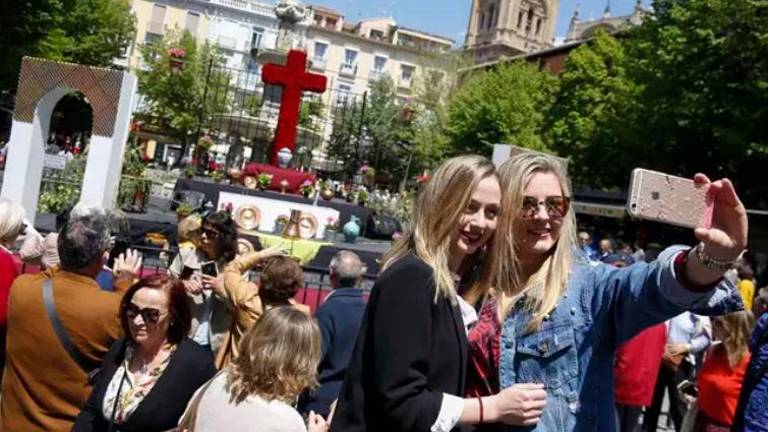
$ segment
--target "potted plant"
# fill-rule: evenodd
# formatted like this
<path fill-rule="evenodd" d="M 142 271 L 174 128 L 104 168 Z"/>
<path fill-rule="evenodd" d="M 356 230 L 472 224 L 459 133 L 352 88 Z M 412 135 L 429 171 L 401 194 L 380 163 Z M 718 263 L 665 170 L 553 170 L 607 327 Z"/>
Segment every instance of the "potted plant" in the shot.
<path fill-rule="evenodd" d="M 363 205 L 364 206 L 368 200 L 369 196 L 368 192 L 364 189 L 359 189 L 361 190 L 358 190 L 356 198 L 359 205 Z"/>
<path fill-rule="evenodd" d="M 234 210 L 234 206 L 233 203 L 229 202 L 225 203 L 221 203 L 220 206 L 220 211 L 223 211 L 232 214 Z"/>
<path fill-rule="evenodd" d="M 307 179 L 300 185 L 299 189 L 301 194 L 306 198 L 308 198 L 314 194 L 315 189 L 314 184 L 311 180 Z"/>
<path fill-rule="evenodd" d="M 288 223 L 290 218 L 286 215 L 279 215 L 275 220 L 275 224 L 273 232 L 276 234 L 281 234 Z"/>
<path fill-rule="evenodd" d="M 352 203 L 355 199 L 356 195 L 351 186 L 349 185 L 344 185 L 343 193 L 346 201 Z"/>
<path fill-rule="evenodd" d="M 368 186 L 371 187 L 375 184 L 376 172 L 374 168 L 369 166 L 363 174 L 363 179 L 364 183 Z"/>
<path fill-rule="evenodd" d="M 257 183 L 260 190 L 265 190 L 270 186 L 272 179 L 273 176 L 269 174 L 263 173 L 262 173 L 258 175 L 257 179 Z"/>
<path fill-rule="evenodd" d="M 226 174 L 221 170 L 216 170 L 211 173 L 211 177 L 213 181 L 218 183 L 222 181 L 226 178 Z"/>
<path fill-rule="evenodd" d="M 193 164 L 192 165 L 191 163 L 186 166 L 184 170 L 184 174 L 187 179 L 192 179 L 195 175 L 197 171 L 197 167 Z"/>
<path fill-rule="evenodd" d="M 177 207 L 176 212 L 178 221 L 180 221 L 184 219 L 189 216 L 192 212 L 193 209 L 190 203 L 182 203 Z"/>
<path fill-rule="evenodd" d="M 168 50 L 169 60 L 169 66 L 172 73 L 177 73 L 181 72 L 184 68 L 184 63 L 186 55 L 186 49 L 179 47 L 174 47 Z"/>
<path fill-rule="evenodd" d="M 339 228 L 339 219 L 332 217 L 328 217 L 327 222 L 324 233 L 324 240 L 332 242 L 336 239 Z"/>
<path fill-rule="evenodd" d="M 324 200 L 329 201 L 333 198 L 335 194 L 329 182 L 324 180 L 319 182 L 320 195 Z"/>

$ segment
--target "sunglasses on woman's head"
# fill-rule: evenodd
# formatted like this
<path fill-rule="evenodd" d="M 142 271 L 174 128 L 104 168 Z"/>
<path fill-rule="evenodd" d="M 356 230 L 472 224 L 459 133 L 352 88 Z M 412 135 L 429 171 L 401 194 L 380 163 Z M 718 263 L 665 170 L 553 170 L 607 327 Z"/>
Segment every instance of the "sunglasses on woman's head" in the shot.
<path fill-rule="evenodd" d="M 126 317 L 130 320 L 134 320 L 137 316 L 141 315 L 143 320 L 147 323 L 157 324 L 163 315 L 162 311 L 156 308 L 141 308 L 137 305 L 133 303 L 129 303 L 126 309 Z"/>
<path fill-rule="evenodd" d="M 543 204 L 550 218 L 561 218 L 565 216 L 569 209 L 570 203 L 570 198 L 563 196 L 548 196 L 543 201 L 539 201 L 537 198 L 529 196 L 524 196 L 522 204 L 521 211 L 523 219 L 530 219 L 534 218 L 538 211 L 540 206 Z"/>

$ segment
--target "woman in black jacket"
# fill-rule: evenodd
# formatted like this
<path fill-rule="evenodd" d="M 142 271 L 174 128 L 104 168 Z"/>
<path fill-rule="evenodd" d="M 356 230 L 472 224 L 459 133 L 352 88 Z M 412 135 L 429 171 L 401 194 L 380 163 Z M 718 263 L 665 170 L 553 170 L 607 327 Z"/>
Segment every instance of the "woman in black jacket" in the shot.
<path fill-rule="evenodd" d="M 141 280 L 128 290 L 121 301 L 120 318 L 126 337 L 115 342 L 104 360 L 100 375 L 86 404 L 76 420 L 72 430 L 76 432 L 107 431 L 140 431 L 144 432 L 165 431 L 176 426 L 194 392 L 216 373 L 211 352 L 187 338 L 191 322 L 190 311 L 183 285 L 168 276 L 158 275 Z"/>
<path fill-rule="evenodd" d="M 383 258 L 384 268 L 373 289 L 331 426 L 331 431 L 348 432 L 379 431 L 395 432 L 404 431 L 448 432 L 460 424 L 477 424 L 487 422 L 518 424 L 523 415 L 536 416 L 543 407 L 546 395 L 543 389 L 530 399 L 532 393 L 523 394 L 513 387 L 486 398 L 463 399 L 467 358 L 466 324 L 462 312 L 472 315 L 472 307 L 461 307 L 456 286 L 460 279 L 471 285 L 471 291 L 482 294 L 487 291 L 496 267 L 494 257 L 484 252 L 492 241 L 500 206 L 501 192 L 493 164 L 481 156 L 462 156 L 446 161 L 435 173 L 421 192 L 415 205 L 410 232 L 402 237 Z"/>

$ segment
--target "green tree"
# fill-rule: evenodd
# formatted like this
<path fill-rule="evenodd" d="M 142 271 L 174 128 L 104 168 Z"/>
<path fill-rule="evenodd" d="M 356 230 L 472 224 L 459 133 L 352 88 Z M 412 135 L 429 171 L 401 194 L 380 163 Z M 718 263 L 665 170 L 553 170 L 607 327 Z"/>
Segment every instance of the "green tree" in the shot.
<path fill-rule="evenodd" d="M 362 102 L 354 100 L 347 104 L 344 104 L 336 109 L 333 116 L 332 130 L 327 147 L 327 151 L 329 159 L 337 161 L 341 164 L 343 173 L 347 176 L 350 177 L 356 173 L 360 164 L 363 160 L 364 146 L 363 141 L 361 138 L 362 133 L 364 112 Z"/>
<path fill-rule="evenodd" d="M 600 30 L 592 40 L 571 52 L 566 62 L 564 71 L 559 77 L 559 86 L 555 101 L 547 115 L 546 140 L 550 148 L 561 156 L 570 158 L 573 162 L 569 168 L 576 185 L 610 188 L 625 183 L 624 179 L 629 173 L 629 167 L 636 162 L 638 151 L 642 152 L 643 148 L 631 148 L 637 141 L 637 135 L 634 130 L 637 120 L 635 116 L 638 85 L 628 76 L 624 49 L 621 42 Z"/>
<path fill-rule="evenodd" d="M 409 173 L 418 173 L 425 169 L 432 169 L 441 163 L 451 151 L 447 130 L 447 126 L 449 122 L 448 105 L 451 96 L 459 87 L 459 79 L 461 70 L 471 65 L 473 61 L 459 52 L 455 52 L 428 59 L 422 63 L 431 64 L 435 68 L 429 68 L 417 76 L 416 80 L 414 96 L 411 107 L 414 111 L 414 120 L 407 139 L 413 153 L 413 158 Z"/>
<path fill-rule="evenodd" d="M 15 92 L 21 59 L 25 55 L 97 66 L 109 66 L 115 57 L 119 57 L 130 44 L 134 31 L 134 20 L 130 13 L 130 7 L 127 0 L 35 0 L 13 1 L 4 1 L 0 18 L 0 37 L 3 47 L 3 61 L 0 65 L 0 91 Z"/>
<path fill-rule="evenodd" d="M 230 112 L 233 98 L 231 92 L 227 91 L 231 86 L 231 77 L 225 70 L 214 67 L 220 63 L 221 58 L 215 47 L 207 43 L 198 47 L 195 38 L 185 31 L 180 35 L 171 32 L 163 39 L 143 47 L 142 56 L 147 68 L 138 72 L 140 93 L 146 98 L 148 113 L 157 125 L 166 129 L 167 133 L 175 138 L 184 146 L 194 141 L 197 131 L 210 122 L 211 115 Z M 182 71 L 172 72 L 170 68 L 171 48 L 181 48 L 184 52 L 184 62 Z"/>
<path fill-rule="evenodd" d="M 371 142 L 364 156 L 379 174 L 385 173 L 395 175 L 404 169 L 403 150 L 402 144 L 408 125 L 403 116 L 403 104 L 398 101 L 394 83 L 390 77 L 384 77 L 373 83 L 368 94 L 368 107 L 365 114 L 364 120 L 365 136 Z"/>
<path fill-rule="evenodd" d="M 501 64 L 493 70 L 482 72 L 469 77 L 451 100 L 448 109 L 447 135 L 450 141 L 452 154 L 474 153 L 491 156 L 493 143 L 506 143 L 541 150 L 546 148 L 542 136 L 542 128 L 546 113 L 554 99 L 554 93 L 556 89 L 556 78 L 532 65 L 522 62 L 516 62 L 511 64 Z"/>
<path fill-rule="evenodd" d="M 737 186 L 750 204 L 765 206 L 764 197 L 768 195 L 768 186 L 761 175 L 768 158 L 768 68 L 768 2 L 760 0 L 731 1 L 727 0 L 655 0 L 653 19 L 649 19 L 628 38 L 627 51 L 634 79 L 643 87 L 638 101 L 642 109 L 637 118 L 646 132 L 635 145 L 644 145 L 646 150 L 640 162 L 668 172 L 690 175 L 700 170 L 715 176 L 728 176 L 736 180 Z"/>
<path fill-rule="evenodd" d="M 367 162 L 381 176 L 389 176 L 394 179 L 401 175 L 406 170 L 408 149 L 405 142 L 409 133 L 410 123 L 404 116 L 404 106 L 397 98 L 394 84 L 390 78 L 386 77 L 372 83 L 364 102 L 358 99 L 337 109 L 334 115 L 333 129 L 328 148 L 329 156 L 343 163 L 345 173 L 350 176 L 356 174 L 363 162 Z"/>

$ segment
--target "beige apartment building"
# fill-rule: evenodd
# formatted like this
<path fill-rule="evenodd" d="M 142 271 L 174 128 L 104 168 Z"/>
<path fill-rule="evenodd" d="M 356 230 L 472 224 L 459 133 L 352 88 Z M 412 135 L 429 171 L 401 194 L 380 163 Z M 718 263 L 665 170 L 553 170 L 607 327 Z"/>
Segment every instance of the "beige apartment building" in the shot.
<path fill-rule="evenodd" d="M 124 57 L 115 61 L 117 65 L 134 70 L 142 67 L 141 60 L 141 46 L 161 39 L 170 31 L 180 32 L 186 30 L 196 37 L 198 43 L 205 43 L 209 29 L 209 16 L 202 5 L 192 2 L 184 7 L 178 7 L 170 2 L 154 2 L 143 0 L 131 0 L 131 8 L 136 24 L 134 40 Z"/>
<path fill-rule="evenodd" d="M 371 83 L 385 76 L 390 77 L 396 86 L 398 96 L 404 100 L 412 96 L 419 75 L 429 69 L 439 69 L 440 62 L 435 60 L 451 51 L 454 43 L 451 39 L 399 26 L 393 18 L 379 18 L 363 20 L 354 24 L 346 21 L 342 14 L 321 6 L 311 6 L 305 47 L 311 62 L 311 70 L 328 76 L 328 91 L 325 96 L 328 105 L 345 103 L 350 97 L 358 97 L 369 89 Z"/>

